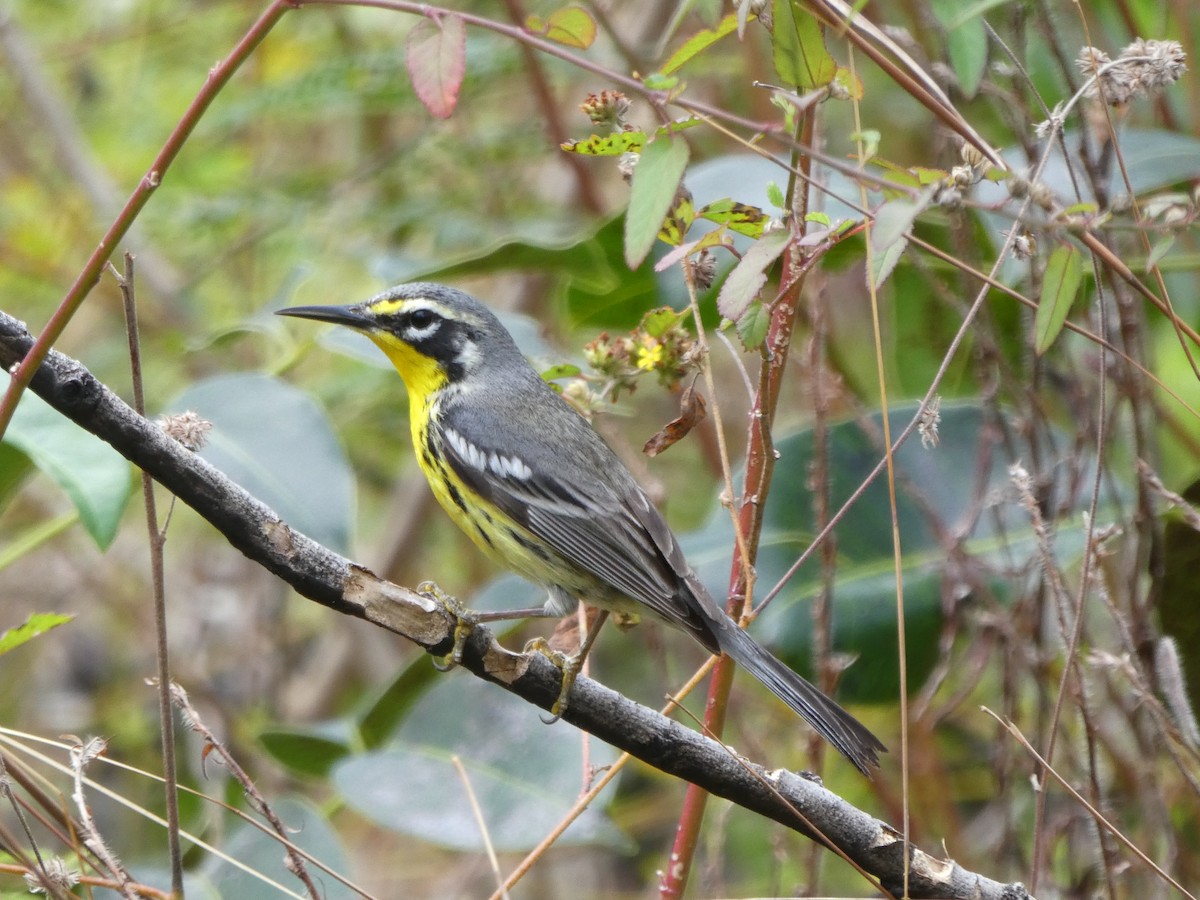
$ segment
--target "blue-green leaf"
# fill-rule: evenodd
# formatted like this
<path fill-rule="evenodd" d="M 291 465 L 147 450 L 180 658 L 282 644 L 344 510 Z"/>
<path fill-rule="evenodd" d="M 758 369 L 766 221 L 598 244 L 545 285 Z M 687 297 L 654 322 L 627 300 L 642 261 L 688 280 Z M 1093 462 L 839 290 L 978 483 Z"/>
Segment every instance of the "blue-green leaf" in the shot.
<path fill-rule="evenodd" d="M 199 454 L 279 514 L 288 524 L 326 546 L 344 553 L 349 549 L 355 494 L 352 470 L 325 413 L 305 393 L 275 378 L 263 375 L 239 373 L 212 377 L 196 383 L 172 402 L 171 411 L 193 410 L 213 424 L 208 443 Z"/>

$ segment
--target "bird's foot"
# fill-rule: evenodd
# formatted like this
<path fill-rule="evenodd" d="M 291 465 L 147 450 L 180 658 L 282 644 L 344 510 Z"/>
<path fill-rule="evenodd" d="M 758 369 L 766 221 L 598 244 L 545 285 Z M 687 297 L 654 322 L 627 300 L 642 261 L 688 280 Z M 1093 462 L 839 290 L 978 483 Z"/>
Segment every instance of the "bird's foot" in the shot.
<path fill-rule="evenodd" d="M 562 680 L 559 695 L 550 710 L 550 718 L 541 717 L 544 724 L 552 724 L 560 719 L 567 709 L 571 689 L 582 667 L 583 659 L 581 654 L 569 655 L 553 648 L 545 638 L 537 637 L 528 642 L 523 650 L 527 653 L 536 652 L 546 658 L 562 672 Z"/>
<path fill-rule="evenodd" d="M 448 671 L 461 664 L 466 641 L 479 621 L 477 614 L 466 608 L 457 598 L 445 593 L 433 581 L 426 581 L 417 586 L 417 592 L 435 601 L 449 613 L 455 622 L 453 634 L 454 642 L 450 653 L 443 657 L 434 659 L 434 667 L 440 671 Z"/>

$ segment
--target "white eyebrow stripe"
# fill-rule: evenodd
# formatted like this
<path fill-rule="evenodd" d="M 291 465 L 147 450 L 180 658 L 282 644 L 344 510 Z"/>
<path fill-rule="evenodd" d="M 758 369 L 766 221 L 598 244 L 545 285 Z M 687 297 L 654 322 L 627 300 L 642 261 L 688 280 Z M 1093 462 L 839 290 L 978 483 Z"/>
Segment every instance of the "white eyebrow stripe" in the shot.
<path fill-rule="evenodd" d="M 494 452 L 488 453 L 471 443 L 454 429 L 446 429 L 446 436 L 453 449 L 471 466 L 480 471 L 489 471 L 501 478 L 513 478 L 524 481 L 531 479 L 534 472 L 517 456 L 507 457 Z"/>

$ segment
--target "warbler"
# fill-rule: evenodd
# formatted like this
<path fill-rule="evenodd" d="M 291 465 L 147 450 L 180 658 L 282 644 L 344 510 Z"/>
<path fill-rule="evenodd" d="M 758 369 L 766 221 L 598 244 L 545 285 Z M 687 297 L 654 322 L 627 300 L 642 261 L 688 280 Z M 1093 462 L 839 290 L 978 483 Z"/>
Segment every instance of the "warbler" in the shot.
<path fill-rule="evenodd" d="M 441 506 L 486 554 L 549 592 L 544 606 L 519 615 L 566 616 L 582 601 L 606 611 L 649 615 L 691 635 L 711 654 L 726 654 L 770 689 L 866 775 L 886 749 L 872 733 L 843 708 L 764 649 L 715 602 L 689 566 L 675 536 L 630 472 L 592 427 L 547 384 L 523 356 L 509 332 L 482 302 L 459 290 L 430 282 L 396 286 L 362 303 L 345 306 L 303 306 L 278 310 L 279 314 L 332 323 L 363 332 L 391 360 L 408 389 L 412 441 L 421 468 Z M 598 628 L 598 622 L 578 655 L 585 654 Z M 564 699 L 569 687 L 564 670 Z"/>

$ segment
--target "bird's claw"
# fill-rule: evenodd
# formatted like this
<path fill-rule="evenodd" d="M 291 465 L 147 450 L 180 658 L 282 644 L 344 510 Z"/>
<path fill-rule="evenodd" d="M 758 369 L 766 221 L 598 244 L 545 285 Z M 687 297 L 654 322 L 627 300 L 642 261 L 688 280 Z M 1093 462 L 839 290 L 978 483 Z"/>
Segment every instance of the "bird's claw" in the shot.
<path fill-rule="evenodd" d="M 475 613 L 465 608 L 458 599 L 443 592 L 434 582 L 426 581 L 418 585 L 417 592 L 437 602 L 454 620 L 454 642 L 450 653 L 439 659 L 435 657 L 433 664 L 438 671 L 448 671 L 461 664 L 466 641 L 478 623 L 478 618 Z"/>
<path fill-rule="evenodd" d="M 538 637 L 529 641 L 525 646 L 524 651 L 538 653 L 547 659 L 562 672 L 562 680 L 559 695 L 550 710 L 550 717 L 540 716 L 543 723 L 548 725 L 557 722 L 567 710 L 570 692 L 582 666 L 582 661 L 578 655 L 568 655 L 552 648 L 544 638 Z"/>

